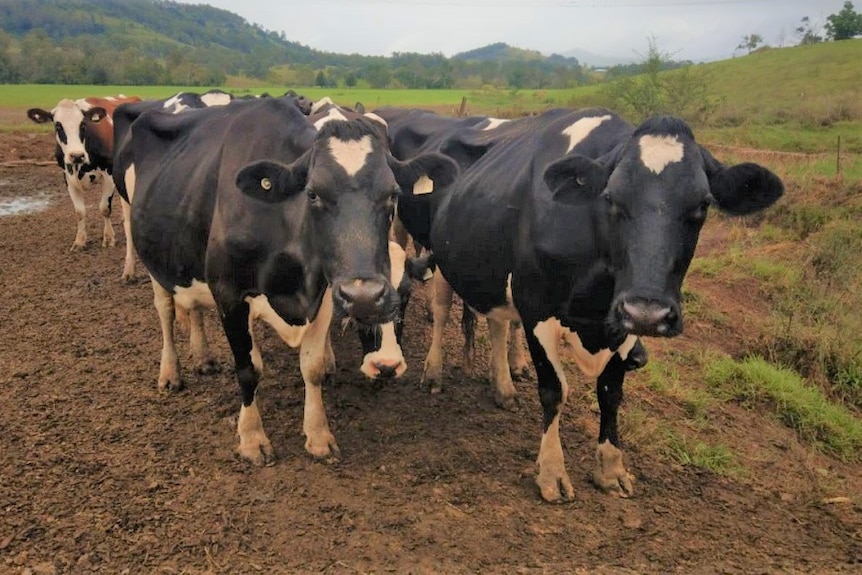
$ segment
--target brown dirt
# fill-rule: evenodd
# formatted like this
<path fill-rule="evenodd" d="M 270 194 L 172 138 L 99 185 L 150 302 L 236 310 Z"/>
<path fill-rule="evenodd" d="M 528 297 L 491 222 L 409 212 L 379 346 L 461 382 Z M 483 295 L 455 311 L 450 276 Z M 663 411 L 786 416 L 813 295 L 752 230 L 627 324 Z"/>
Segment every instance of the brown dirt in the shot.
<path fill-rule="evenodd" d="M 184 368 L 187 390 L 170 396 L 156 391 L 160 338 L 148 282 L 125 286 L 120 280 L 124 247 L 99 248 L 101 229 L 92 198 L 88 229 L 92 245 L 84 252 L 70 253 L 75 219 L 56 166 L 0 167 L 0 199 L 37 194 L 52 199 L 47 210 L 0 218 L 0 276 L 4 293 L 0 329 L 0 433 L 0 574 L 88 573 L 740 573 L 862 573 L 862 519 L 860 466 L 845 465 L 814 453 L 777 422 L 729 404 L 712 414 L 711 428 L 737 453 L 747 471 L 730 478 L 674 462 L 647 442 L 639 443 L 625 412 L 638 409 L 657 427 L 679 425 L 684 409 L 670 397 L 651 392 L 643 372 L 629 377 L 623 413 L 627 464 L 636 478 L 636 496 L 626 500 L 605 496 L 589 483 L 598 420 L 590 383 L 572 373 L 573 390 L 563 425 L 565 453 L 576 491 L 575 501 L 560 505 L 542 503 L 532 481 L 540 434 L 540 411 L 533 381 L 517 383 L 520 403 L 514 413 L 495 408 L 485 379 L 466 377 L 458 370 L 460 339 L 455 321 L 450 326 L 446 391 L 432 397 L 418 383 L 430 330 L 422 315 L 424 291 L 420 286 L 408 318 L 405 349 L 410 369 L 401 381 L 371 384 L 358 373 L 360 350 L 352 332 L 333 336 L 340 372 L 324 393 L 331 425 L 342 450 L 340 463 L 317 463 L 305 454 L 301 434 L 303 395 L 296 354 L 267 333 L 261 342 L 267 369 L 260 395 L 263 418 L 279 460 L 272 468 L 253 468 L 236 459 L 234 421 L 240 403 L 225 340 L 211 315 L 208 330 L 224 371 L 216 376 L 200 376 Z M 692 276 L 688 284 L 707 304 L 727 313 L 727 324 L 692 323 L 677 341 L 648 341 L 653 357 L 673 364 L 675 348 L 713 349 L 742 354 L 747 327 L 762 311 L 751 289 Z M 50 136 L 1 134 L 0 161 L 52 159 Z M 708 225 L 701 249 L 720 249 L 728 223 Z M 123 243 L 118 209 L 114 211 L 118 242 Z M 691 386 L 702 385 L 692 372 Z"/>

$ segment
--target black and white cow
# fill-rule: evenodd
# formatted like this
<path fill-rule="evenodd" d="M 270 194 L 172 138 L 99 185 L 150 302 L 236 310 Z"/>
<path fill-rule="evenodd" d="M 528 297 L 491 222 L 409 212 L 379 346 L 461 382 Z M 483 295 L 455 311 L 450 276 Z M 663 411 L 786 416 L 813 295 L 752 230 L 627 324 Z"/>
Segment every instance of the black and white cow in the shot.
<path fill-rule="evenodd" d="M 394 157 L 404 160 L 420 153 L 442 151 L 450 139 L 465 131 L 480 131 L 500 138 L 518 125 L 521 120 L 512 121 L 482 116 L 458 118 L 443 116 L 430 111 L 395 107 L 383 107 L 373 112 L 387 122 L 391 149 Z M 508 409 L 515 407 L 515 390 L 512 379 L 525 377 L 529 369 L 525 355 L 523 334 L 517 321 L 491 325 L 491 319 L 488 327 L 492 336 L 508 339 L 504 358 L 498 355 L 492 358 L 490 378 L 494 386 L 494 397 L 497 404 Z M 434 394 L 442 391 L 444 329 L 453 301 L 453 291 L 438 273 L 430 284 L 433 294 L 429 297 L 434 325 L 431 344 L 424 366 L 422 379 Z M 414 195 L 403 198 L 398 207 L 398 220 L 420 246 L 428 248 L 432 216 L 437 206 L 436 195 L 425 195 L 421 185 L 414 190 Z M 475 314 L 465 304 L 460 327 L 464 336 L 462 368 L 465 373 L 472 373 L 475 350 L 474 340 Z M 473 151 L 462 145 L 455 157 L 462 171 L 467 169 L 487 151 L 485 146 Z M 492 351 L 497 352 L 503 349 L 494 344 Z M 399 243 L 406 244 L 406 237 L 401 236 Z"/>
<path fill-rule="evenodd" d="M 138 97 L 119 96 L 103 98 L 85 98 L 74 101 L 64 98 L 50 112 L 36 107 L 26 112 L 31 120 L 40 124 L 52 122 L 55 129 L 56 145 L 55 156 L 58 164 L 63 170 L 65 182 L 77 217 L 77 232 L 70 251 L 83 250 L 87 243 L 86 220 L 86 188 L 97 183 L 101 188 L 100 209 L 104 222 L 102 245 L 106 247 L 115 245 L 115 234 L 110 220 L 112 199 L 115 189 L 111 175 L 113 163 L 114 142 L 112 116 L 116 107 L 122 104 L 140 101 Z M 130 265 L 128 245 L 130 238 L 127 232 L 127 252 L 124 270 Z M 131 254 L 131 265 L 134 266 L 134 255 Z"/>
<path fill-rule="evenodd" d="M 307 451 L 315 457 L 329 457 L 339 451 L 323 409 L 321 384 L 335 366 L 327 336 L 333 315 L 351 318 L 361 324 L 388 324 L 397 314 L 398 298 L 391 284 L 391 267 L 387 236 L 398 195 L 425 174 L 445 185 L 453 178 L 458 166 L 442 155 L 425 155 L 406 163 L 393 159 L 370 120 L 332 121 L 317 132 L 292 98 L 266 98 L 233 102 L 226 107 L 190 110 L 176 115 L 155 111 L 144 112 L 131 126 L 131 163 L 135 176 L 126 181 L 132 201 L 132 231 L 139 256 L 153 278 L 156 305 L 163 331 L 172 329 L 175 299 L 186 309 L 215 305 L 234 357 L 242 401 L 238 422 L 241 456 L 259 465 L 274 459 L 255 400 L 262 365 L 252 339 L 251 324 L 257 317 L 269 323 L 289 346 L 300 347 L 300 369 L 306 385 L 304 429 Z M 396 374 L 403 359 L 399 350 L 380 349 L 381 355 L 395 350 L 399 357 L 373 357 L 382 369 L 366 372 L 373 376 Z"/>
<path fill-rule="evenodd" d="M 571 499 L 574 491 L 565 466 L 559 432 L 561 411 L 569 391 L 558 349 L 560 342 L 570 345 L 581 370 L 597 379 L 597 395 L 601 414 L 594 482 L 603 489 L 627 495 L 633 491 L 620 449 L 617 421 L 625 371 L 644 362 L 637 336 L 673 337 L 683 332 L 681 287 L 710 204 L 730 214 L 748 214 L 768 207 L 783 194 L 783 183 L 771 172 L 756 164 L 723 165 L 696 141 L 688 125 L 674 117 L 657 117 L 635 128 L 609 110 L 556 110 L 522 121 L 500 139 L 487 132 L 462 133 L 446 147 L 452 155 L 487 150 L 445 193 L 433 218 L 430 240 L 437 265 L 456 292 L 474 309 L 491 317 L 522 320 L 537 379 L 543 414 L 543 433 L 539 451 L 537 484 L 544 500 Z"/>
<path fill-rule="evenodd" d="M 113 113 L 114 164 L 120 166 L 128 166 L 129 162 L 131 133 L 130 129 L 131 123 L 147 110 L 156 109 L 175 114 L 191 109 L 226 105 L 234 99 L 234 95 L 218 90 L 212 90 L 202 94 L 191 92 L 180 92 L 161 100 L 150 99 L 124 103 L 116 107 Z M 128 174 L 125 169 L 113 171 L 114 184 L 122 202 L 126 239 L 126 257 L 122 276 L 125 281 L 132 281 L 135 277 L 135 254 L 133 241 L 130 229 L 130 199 L 126 186 L 125 178 L 135 174 Z M 202 326 L 202 318 L 192 313 L 191 318 L 192 340 L 198 343 L 194 346 L 196 357 L 206 358 L 198 362 L 204 371 L 210 371 L 214 364 L 210 357 L 203 332 L 197 332 L 197 328 Z"/>

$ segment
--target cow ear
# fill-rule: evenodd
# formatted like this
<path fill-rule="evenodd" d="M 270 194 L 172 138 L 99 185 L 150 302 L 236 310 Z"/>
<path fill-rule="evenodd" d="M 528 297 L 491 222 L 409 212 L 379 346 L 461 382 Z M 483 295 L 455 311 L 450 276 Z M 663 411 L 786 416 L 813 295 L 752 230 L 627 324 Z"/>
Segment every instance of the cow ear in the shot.
<path fill-rule="evenodd" d="M 595 198 L 603 191 L 607 184 L 610 172 L 604 164 L 581 155 L 568 156 L 549 165 L 544 172 L 544 181 L 551 191 L 554 199 L 566 203 L 575 203 Z"/>
<path fill-rule="evenodd" d="M 53 116 L 51 113 L 39 108 L 32 108 L 27 111 L 27 115 L 32 121 L 40 124 L 44 123 L 53 122 Z"/>
<path fill-rule="evenodd" d="M 307 162 L 307 153 L 291 165 L 287 165 L 276 162 L 264 160 L 245 165 L 238 173 L 236 179 L 236 185 L 245 194 L 255 199 L 269 203 L 278 203 L 284 201 L 305 189 L 307 182 L 308 167 Z"/>
<path fill-rule="evenodd" d="M 430 193 L 435 189 L 439 189 L 452 183 L 458 175 L 459 169 L 456 163 L 451 159 L 439 153 L 428 153 L 416 157 L 406 162 L 402 162 L 389 155 L 388 162 L 403 193 L 411 195 L 418 195 Z"/>
<path fill-rule="evenodd" d="M 783 195 L 784 186 L 780 178 L 769 170 L 759 165 L 751 163 L 744 163 L 722 169 L 708 176 L 711 192 L 719 209 L 731 215 L 746 215 L 762 210 L 776 202 Z"/>
<path fill-rule="evenodd" d="M 771 205 L 783 195 L 784 185 L 778 176 L 760 165 L 752 163 L 744 163 L 729 167 L 724 165 L 711 155 L 709 151 L 701 146 L 701 152 L 712 195 L 718 208 L 731 215 L 745 215 L 759 211 Z"/>
<path fill-rule="evenodd" d="M 101 107 L 93 107 L 83 113 L 84 117 L 91 122 L 95 123 L 99 122 L 107 116 L 107 112 L 105 108 Z"/>

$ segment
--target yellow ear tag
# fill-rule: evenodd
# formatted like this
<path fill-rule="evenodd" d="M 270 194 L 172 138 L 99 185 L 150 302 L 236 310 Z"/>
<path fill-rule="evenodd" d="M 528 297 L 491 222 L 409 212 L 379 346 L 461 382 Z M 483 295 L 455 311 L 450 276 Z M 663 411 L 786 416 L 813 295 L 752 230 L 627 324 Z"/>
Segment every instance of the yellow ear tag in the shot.
<path fill-rule="evenodd" d="M 431 193 L 434 189 L 434 185 L 432 180 L 427 176 L 423 174 L 415 183 L 413 189 L 413 195 L 421 195 Z"/>
<path fill-rule="evenodd" d="M 268 178 L 263 178 L 260 183 L 261 188 L 268 191 L 272 188 L 272 181 Z"/>

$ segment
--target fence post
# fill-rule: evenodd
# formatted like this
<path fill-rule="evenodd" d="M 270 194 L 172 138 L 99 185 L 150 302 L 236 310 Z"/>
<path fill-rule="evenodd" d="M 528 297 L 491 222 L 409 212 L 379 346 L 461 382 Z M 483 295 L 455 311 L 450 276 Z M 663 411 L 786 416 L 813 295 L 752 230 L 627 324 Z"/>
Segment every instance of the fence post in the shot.
<path fill-rule="evenodd" d="M 458 114 L 458 117 L 463 117 L 465 111 L 467 100 L 466 96 L 465 95 L 462 99 Z"/>
<path fill-rule="evenodd" d="M 837 140 L 836 163 L 836 175 L 840 175 L 841 173 L 840 155 L 841 149 L 841 138 L 838 134 Z"/>

